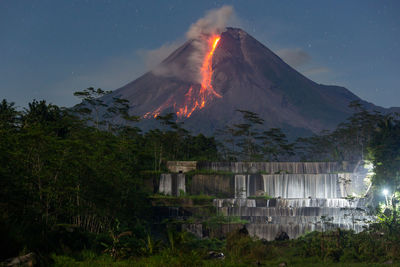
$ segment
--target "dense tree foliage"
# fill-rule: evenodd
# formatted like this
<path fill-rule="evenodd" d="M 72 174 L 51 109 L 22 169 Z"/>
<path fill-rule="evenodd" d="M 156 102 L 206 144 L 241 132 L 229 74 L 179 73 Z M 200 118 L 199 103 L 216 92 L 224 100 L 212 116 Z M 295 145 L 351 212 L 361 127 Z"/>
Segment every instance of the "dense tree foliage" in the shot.
<path fill-rule="evenodd" d="M 273 255 L 280 245 L 272 245 L 252 240 L 248 237 L 229 237 L 226 244 L 222 241 L 196 241 L 192 238 L 187 240 L 184 232 L 168 236 L 169 245 L 162 245 L 149 233 L 152 221 L 152 213 L 150 195 L 154 193 L 153 187 L 168 160 L 197 160 L 214 161 L 218 160 L 271 161 L 286 160 L 291 157 L 309 161 L 316 160 L 359 161 L 367 157 L 373 162 L 375 174 L 372 181 L 375 188 L 390 187 L 392 212 L 388 221 L 381 213 L 385 227 L 377 226 L 376 231 L 359 234 L 338 232 L 339 240 L 335 233 L 330 240 L 331 250 L 318 248 L 318 244 L 326 241 L 324 235 L 313 234 L 292 244 L 303 247 L 305 240 L 314 246 L 305 246 L 296 252 L 323 258 L 358 257 L 356 253 L 362 253 L 363 257 L 371 252 L 377 260 L 380 255 L 394 255 L 400 247 L 394 245 L 395 251 L 387 249 L 387 244 L 395 244 L 399 240 L 386 234 L 399 234 L 400 230 L 396 207 L 400 185 L 400 122 L 398 117 L 368 112 L 356 102 L 352 103 L 355 113 L 334 131 L 300 139 L 294 144 L 290 143 L 283 132 L 277 128 L 264 129 L 261 117 L 251 111 L 237 110 L 243 120 L 221 130 L 218 136 L 218 151 L 216 138 L 202 135 L 193 135 L 185 129 L 172 113 L 157 117 L 160 127 L 143 133 L 135 124 L 140 118 L 129 114 L 129 104 L 125 99 L 114 98 L 108 106 L 104 100 L 108 93 L 100 89 L 89 88 L 75 94 L 84 101 L 72 109 L 67 109 L 41 101 L 34 100 L 23 110 L 16 109 L 14 104 L 3 100 L 0 104 L 0 235 L 1 259 L 14 256 L 23 251 L 34 251 L 38 253 L 61 252 L 96 247 L 97 251 L 102 251 L 116 258 L 131 255 L 151 256 L 157 253 L 164 256 L 169 255 L 179 262 L 180 258 L 189 262 L 208 249 L 222 249 L 230 255 L 232 262 L 237 262 L 249 248 L 255 249 L 244 264 L 253 263 L 253 258 L 262 261 L 268 260 L 261 255 Z M 360 246 L 370 246 L 378 231 L 385 233 L 373 252 Z M 191 245 L 198 255 L 190 254 Z M 349 236 L 357 240 L 351 242 L 347 240 Z M 346 252 L 349 248 L 354 250 L 351 255 Z M 182 254 L 175 249 L 181 245 Z"/>
<path fill-rule="evenodd" d="M 377 186 L 385 186 L 390 189 L 390 192 L 400 191 L 400 121 L 391 116 L 386 116 L 383 120 L 379 122 L 375 130 L 369 145 L 369 154 L 370 158 L 373 163 L 375 176 L 374 177 L 374 181 Z"/>
<path fill-rule="evenodd" d="M 127 123 L 118 125 L 104 119 L 108 115 L 101 110 L 91 109 L 68 110 L 42 101 L 33 100 L 23 111 L 17 111 L 13 104 L 3 100 L 0 104 L 0 220 L 2 257 L 15 255 L 25 246 L 28 250 L 49 251 L 63 246 L 58 238 L 53 238 L 63 229 L 78 229 L 87 233 L 103 233 L 114 229 L 119 221 L 126 229 L 141 229 L 151 218 L 150 205 L 146 195 L 154 192 L 147 180 L 152 178 L 145 174 L 148 170 L 159 171 L 164 169 L 166 160 L 213 160 L 218 156 L 214 139 L 201 135 L 193 136 L 170 118 L 161 118 L 166 124 L 171 123 L 163 130 L 155 130 L 144 133 Z M 109 112 L 118 112 L 123 118 L 131 121 L 138 119 L 127 115 L 126 101 L 118 100 L 108 107 L 91 96 L 92 90 L 89 90 L 83 101 L 92 100 L 92 104 L 107 108 Z M 88 123 L 87 117 L 94 111 L 94 123 Z M 143 235 L 143 231 L 133 231 L 133 235 Z"/>
<path fill-rule="evenodd" d="M 315 160 L 361 162 L 369 161 L 373 164 L 372 189 L 375 201 L 379 201 L 383 197 L 382 190 L 386 189 L 389 195 L 388 204 L 386 207 L 386 214 L 381 213 L 383 221 L 390 221 L 390 225 L 398 223 L 398 207 L 397 203 L 400 198 L 400 114 L 382 114 L 378 112 L 369 112 L 356 101 L 351 103 L 350 107 L 354 108 L 354 114 L 341 124 L 333 132 L 326 132 L 307 138 L 300 138 L 296 144 L 296 152 L 300 155 L 303 160 Z"/>
<path fill-rule="evenodd" d="M 397 116 L 388 115 L 378 123 L 368 147 L 369 154 L 369 158 L 373 164 L 374 168 L 374 176 L 372 177 L 375 193 L 381 194 L 383 190 L 386 190 L 388 195 L 386 211 L 383 215 L 383 222 L 390 222 L 386 225 L 390 228 L 399 223 L 398 213 L 399 209 L 397 204 L 400 198 L 400 122 L 398 114 L 396 114 Z"/>

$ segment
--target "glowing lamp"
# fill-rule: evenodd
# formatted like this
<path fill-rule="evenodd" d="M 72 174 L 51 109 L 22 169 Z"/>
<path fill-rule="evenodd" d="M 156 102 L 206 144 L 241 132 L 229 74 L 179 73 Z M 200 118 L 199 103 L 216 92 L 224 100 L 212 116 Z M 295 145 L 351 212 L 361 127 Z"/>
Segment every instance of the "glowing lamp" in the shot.
<path fill-rule="evenodd" d="M 383 193 L 386 197 L 387 196 L 389 192 L 388 191 L 387 189 L 383 189 Z"/>

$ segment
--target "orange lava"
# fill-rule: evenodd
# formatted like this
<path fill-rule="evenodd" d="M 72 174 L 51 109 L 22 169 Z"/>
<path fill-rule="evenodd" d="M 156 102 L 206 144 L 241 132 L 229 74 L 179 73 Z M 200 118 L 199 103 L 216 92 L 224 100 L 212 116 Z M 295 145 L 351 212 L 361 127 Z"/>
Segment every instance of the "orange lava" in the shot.
<path fill-rule="evenodd" d="M 187 93 L 185 94 L 183 103 L 179 104 L 175 102 L 173 105 L 174 110 L 178 118 L 189 118 L 195 110 L 204 108 L 207 102 L 211 101 L 214 98 L 221 98 L 222 96 L 215 91 L 211 83 L 212 81 L 213 70 L 212 67 L 212 58 L 215 50 L 220 40 L 220 36 L 215 35 L 208 39 L 208 50 L 204 58 L 200 69 L 201 81 L 201 85 L 200 89 L 196 89 L 196 87 L 192 86 L 188 89 Z M 166 108 L 171 104 L 171 97 L 162 105 L 152 112 L 148 112 L 142 117 L 147 118 L 155 118 Z"/>
<path fill-rule="evenodd" d="M 212 65 L 212 57 L 217 46 L 220 40 L 220 36 L 215 36 L 209 40 L 210 46 L 211 44 L 211 49 L 207 54 L 203 62 L 201 69 L 201 73 L 202 79 L 201 88 L 200 92 L 202 93 L 208 91 L 209 94 L 219 97 L 221 97 L 222 96 L 215 92 L 211 84 L 212 74 L 213 74 Z M 204 106 L 204 103 L 202 103 L 202 106 Z"/>

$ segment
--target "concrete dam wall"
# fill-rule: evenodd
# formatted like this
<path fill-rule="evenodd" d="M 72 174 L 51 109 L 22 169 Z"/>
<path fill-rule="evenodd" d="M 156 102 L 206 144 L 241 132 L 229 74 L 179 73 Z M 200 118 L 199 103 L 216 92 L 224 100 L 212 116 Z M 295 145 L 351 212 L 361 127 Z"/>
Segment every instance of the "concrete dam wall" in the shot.
<path fill-rule="evenodd" d="M 373 220 L 366 213 L 364 194 L 367 188 L 364 182 L 367 171 L 359 167 L 355 168 L 356 164 L 328 162 L 197 162 L 195 172 L 191 168 L 191 173 L 165 174 L 161 175 L 159 189 L 161 193 L 178 196 L 180 192 L 195 195 L 203 194 L 215 196 L 213 204 L 219 216 L 236 217 L 247 221 L 246 227 L 250 234 L 268 240 L 272 240 L 282 231 L 287 233 L 290 238 L 295 238 L 310 231 L 332 228 L 352 229 L 357 232 L 362 231 L 366 225 L 366 220 Z M 193 233 L 203 233 L 201 223 L 194 226 L 187 225 L 187 230 L 196 229 Z M 347 196 L 359 196 L 350 198 Z"/>
<path fill-rule="evenodd" d="M 347 162 L 197 162 L 197 170 L 207 170 L 219 172 L 229 172 L 237 174 L 252 173 L 279 174 L 277 173 L 302 174 L 316 174 L 325 173 L 348 172 L 352 172 L 354 165 Z"/>

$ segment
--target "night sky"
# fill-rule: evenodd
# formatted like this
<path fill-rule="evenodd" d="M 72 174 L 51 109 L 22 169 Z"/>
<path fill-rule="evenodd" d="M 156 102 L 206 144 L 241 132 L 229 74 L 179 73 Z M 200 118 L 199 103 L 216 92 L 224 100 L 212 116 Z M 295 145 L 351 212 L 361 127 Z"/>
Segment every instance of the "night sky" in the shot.
<path fill-rule="evenodd" d="M 231 5 L 236 11 L 230 25 L 242 28 L 276 53 L 297 70 L 318 83 L 339 85 L 344 86 L 363 99 L 385 107 L 400 106 L 400 1 L 347 1 L 180 1 L 176 0 L 162 1 L 101 1 L 45 0 L 41 1 L 25 0 L 1 0 L 0 8 L 0 97 L 15 102 L 21 108 L 33 99 L 45 99 L 57 105 L 70 106 L 78 102 L 72 92 L 92 86 L 110 90 L 116 89 L 135 79 L 159 62 L 175 48 L 184 42 L 187 29 L 209 10 Z"/>

